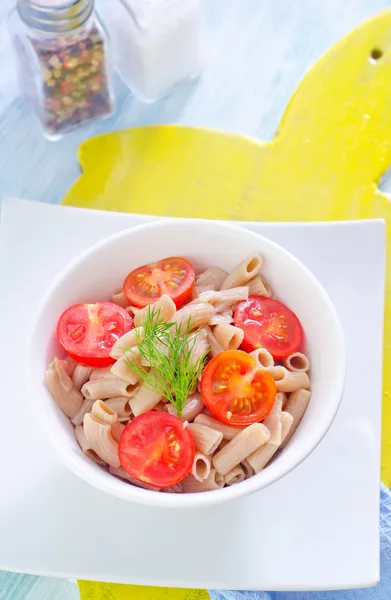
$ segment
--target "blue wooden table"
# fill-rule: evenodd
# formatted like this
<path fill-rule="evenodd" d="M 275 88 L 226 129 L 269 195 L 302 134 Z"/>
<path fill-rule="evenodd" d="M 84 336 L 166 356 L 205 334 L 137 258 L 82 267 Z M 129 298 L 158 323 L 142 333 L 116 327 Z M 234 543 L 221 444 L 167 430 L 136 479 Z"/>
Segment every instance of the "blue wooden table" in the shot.
<path fill-rule="evenodd" d="M 207 33 L 205 71 L 201 81 L 184 86 L 164 101 L 151 105 L 144 105 L 134 98 L 121 83 L 117 80 L 117 112 L 110 120 L 85 128 L 56 143 L 46 142 L 29 108 L 20 97 L 7 22 L 7 16 L 16 0 L 3 0 L 0 4 L 0 196 L 13 195 L 54 203 L 59 201 L 78 176 L 79 170 L 76 155 L 78 145 L 91 136 L 115 129 L 152 124 L 173 123 L 217 128 L 267 140 L 272 138 L 284 109 L 301 78 L 319 57 L 340 38 L 370 16 L 391 5 L 391 0 L 330 0 L 326 3 L 316 0 L 204 0 Z M 0 600 L 77 600 L 78 594 L 75 584 L 66 581 L 0 572 Z M 102 2 L 116 0 L 97 0 L 98 5 Z"/>

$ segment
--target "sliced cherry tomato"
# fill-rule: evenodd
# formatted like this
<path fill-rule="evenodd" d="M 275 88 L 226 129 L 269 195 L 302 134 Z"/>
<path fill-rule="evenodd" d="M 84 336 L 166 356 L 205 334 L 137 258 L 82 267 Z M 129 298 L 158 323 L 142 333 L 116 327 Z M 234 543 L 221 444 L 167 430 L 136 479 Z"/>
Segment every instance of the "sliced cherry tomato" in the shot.
<path fill-rule="evenodd" d="M 229 350 L 217 354 L 207 365 L 202 375 L 201 384 L 201 393 L 205 404 L 218 420 L 233 426 L 243 426 L 263 420 L 268 414 L 273 406 L 276 395 L 276 388 L 273 378 L 267 371 L 259 369 L 253 357 L 241 350 Z"/>
<path fill-rule="evenodd" d="M 263 296 L 250 296 L 248 300 L 240 302 L 237 307 L 234 316 L 235 325 L 243 330 L 244 336 L 242 348 L 249 352 L 255 349 L 262 347 L 269 351 L 275 359 L 282 359 L 295 352 L 303 345 L 304 335 L 300 321 L 290 309 L 280 302 L 271 298 Z"/>
<path fill-rule="evenodd" d="M 60 317 L 57 327 L 57 337 L 59 342 L 70 356 L 80 363 L 91 366 L 98 367 L 108 366 L 116 361 L 110 357 L 111 349 L 116 341 L 125 333 L 134 327 L 133 319 L 122 307 L 110 302 L 99 302 L 94 304 L 79 304 L 69 307 Z"/>
<path fill-rule="evenodd" d="M 193 439 L 189 431 L 184 428 L 184 424 L 179 418 L 163 412 L 154 411 L 143 414 L 135 418 L 126 426 L 121 435 L 118 450 L 120 462 L 124 470 L 130 475 L 138 480 L 158 488 L 164 488 L 172 486 L 184 479 L 188 474 L 192 466 L 195 452 Z"/>
<path fill-rule="evenodd" d="M 173 257 L 164 259 L 158 262 L 140 267 L 132 272 L 126 277 L 123 288 L 124 293 L 130 304 L 139 307 L 143 307 L 155 302 L 164 294 L 168 294 L 179 308 L 182 305 L 189 299 L 195 280 L 195 272 L 193 267 L 186 259 L 179 257 Z"/>

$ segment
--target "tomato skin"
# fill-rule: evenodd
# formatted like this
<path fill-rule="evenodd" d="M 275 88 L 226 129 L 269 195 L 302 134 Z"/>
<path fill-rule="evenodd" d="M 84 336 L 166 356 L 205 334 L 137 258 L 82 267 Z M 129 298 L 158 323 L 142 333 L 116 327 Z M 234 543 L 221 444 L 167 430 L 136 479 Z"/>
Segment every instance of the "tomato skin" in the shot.
<path fill-rule="evenodd" d="M 273 406 L 277 392 L 275 383 L 269 372 L 258 368 L 254 358 L 242 350 L 229 350 L 217 354 L 207 365 L 202 375 L 201 382 L 201 395 L 206 406 L 217 419 L 229 425 L 240 427 L 263 420 L 269 413 Z"/>
<path fill-rule="evenodd" d="M 251 296 L 246 300 L 241 302 L 237 305 L 234 315 L 234 324 L 243 330 L 244 338 L 241 347 L 245 351 L 250 352 L 258 348 L 262 347 L 269 351 L 276 360 L 282 359 L 297 351 L 303 346 L 304 334 L 302 326 L 296 315 L 284 304 L 271 298 L 263 296 Z"/>
<path fill-rule="evenodd" d="M 66 352 L 79 363 L 94 367 L 103 367 L 114 363 L 115 359 L 111 358 L 110 352 L 115 342 L 123 335 L 134 327 L 133 319 L 124 309 L 111 302 L 100 302 L 92 304 L 77 304 L 66 309 L 60 317 L 57 326 L 57 339 Z"/>
<path fill-rule="evenodd" d="M 161 489 L 175 485 L 184 479 L 192 468 L 195 452 L 194 442 L 190 433 L 184 426 L 183 422 L 178 418 L 170 414 L 157 411 L 149 411 L 131 420 L 123 431 L 119 440 L 118 453 L 122 468 L 130 475 L 138 480 Z"/>
<path fill-rule="evenodd" d="M 124 282 L 123 287 L 124 294 L 131 305 L 142 308 L 157 301 L 164 294 L 169 295 L 175 303 L 178 308 L 189 300 L 195 281 L 195 272 L 193 267 L 189 261 L 182 257 L 173 257 L 164 259 L 152 264 L 142 266 L 129 273 Z"/>

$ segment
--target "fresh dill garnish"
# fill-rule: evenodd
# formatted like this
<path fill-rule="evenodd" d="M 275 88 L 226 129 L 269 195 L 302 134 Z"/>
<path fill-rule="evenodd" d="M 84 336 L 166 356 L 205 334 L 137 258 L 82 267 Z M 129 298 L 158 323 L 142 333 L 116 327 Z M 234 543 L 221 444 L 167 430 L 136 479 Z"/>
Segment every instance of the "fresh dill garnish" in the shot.
<path fill-rule="evenodd" d="M 162 395 L 174 405 L 180 418 L 188 396 L 194 388 L 205 365 L 207 352 L 198 357 L 194 356 L 193 351 L 196 345 L 199 332 L 192 332 L 192 323 L 190 318 L 185 326 L 181 323 L 165 323 L 160 316 L 160 310 L 149 304 L 141 331 L 136 333 L 137 346 L 142 361 L 126 361 L 127 365 L 137 374 L 145 387 Z M 150 369 L 142 366 L 141 362 L 145 362 L 150 365 Z"/>

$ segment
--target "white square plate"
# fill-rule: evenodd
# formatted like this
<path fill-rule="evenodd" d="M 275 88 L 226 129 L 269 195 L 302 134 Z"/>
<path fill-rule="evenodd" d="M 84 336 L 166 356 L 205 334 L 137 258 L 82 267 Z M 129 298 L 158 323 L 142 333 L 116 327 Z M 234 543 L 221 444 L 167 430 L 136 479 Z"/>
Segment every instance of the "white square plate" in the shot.
<path fill-rule="evenodd" d="M 102 237 L 152 219 L 151 217 L 68 208 L 10 199 L 3 202 L 0 243 L 2 263 L 1 326 L 1 416 L 0 569 L 83 579 L 149 585 L 212 588 L 287 590 L 310 590 L 347 588 L 374 585 L 379 579 L 379 480 L 385 238 L 383 221 L 367 221 L 321 224 L 252 223 L 241 224 L 285 246 L 313 271 L 330 295 L 340 315 L 346 336 L 348 356 L 348 374 L 342 406 L 329 433 L 313 454 L 292 473 L 270 487 L 250 497 L 210 509 L 196 510 L 157 509 L 130 504 L 100 492 L 77 478 L 60 463 L 30 415 L 21 381 L 26 333 L 39 300 L 54 276 L 68 261 Z"/>

